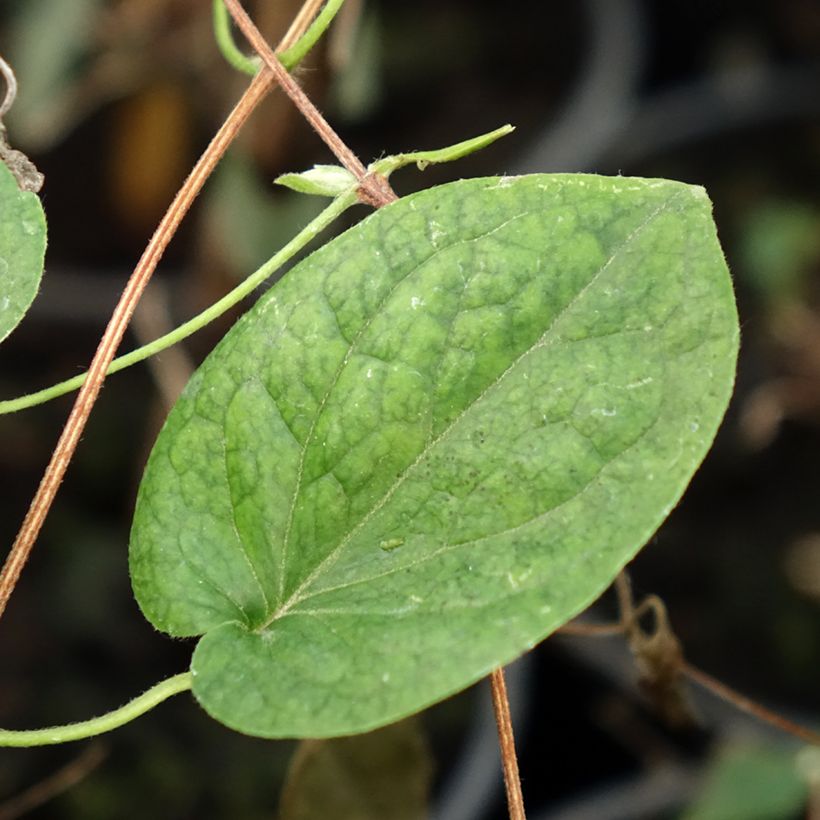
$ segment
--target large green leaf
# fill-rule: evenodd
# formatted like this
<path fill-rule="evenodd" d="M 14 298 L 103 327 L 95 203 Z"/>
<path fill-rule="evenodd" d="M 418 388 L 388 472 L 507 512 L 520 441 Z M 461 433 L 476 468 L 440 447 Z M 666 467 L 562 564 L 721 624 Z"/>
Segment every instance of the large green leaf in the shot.
<path fill-rule="evenodd" d="M 38 291 L 43 269 L 46 240 L 46 226 L 45 217 L 39 197 L 34 193 L 20 191 L 13 173 L 0 161 L 0 341 L 6 338 L 22 319 Z"/>
<path fill-rule="evenodd" d="M 175 636 L 203 635 L 192 660 L 194 694 L 209 713 L 232 728 L 262 736 L 325 736 L 362 731 L 409 714 L 473 682 L 534 645 L 593 601 L 668 515 L 710 445 L 732 391 L 738 332 L 732 289 L 703 189 L 666 181 L 572 175 L 467 180 L 415 194 L 379 211 L 305 260 L 270 291 L 230 332 L 192 379 L 156 442 L 141 486 L 132 533 L 131 575 L 137 599 L 152 624 Z"/>

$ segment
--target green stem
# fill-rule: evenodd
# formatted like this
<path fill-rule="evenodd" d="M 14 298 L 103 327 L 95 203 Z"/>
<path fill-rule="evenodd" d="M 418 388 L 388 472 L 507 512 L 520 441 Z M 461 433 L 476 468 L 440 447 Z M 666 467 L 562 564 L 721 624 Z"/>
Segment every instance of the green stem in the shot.
<path fill-rule="evenodd" d="M 167 334 L 146 345 L 113 360 L 107 371 L 108 375 L 120 371 L 157 353 L 190 336 L 237 304 L 302 249 L 344 211 L 358 201 L 355 190 L 339 196 L 275 255 L 234 289 L 204 311 Z M 0 415 L 14 412 L 38 405 L 80 388 L 86 379 L 86 372 L 68 380 L 36 392 L 13 399 L 0 402 Z"/>
<path fill-rule="evenodd" d="M 262 61 L 257 57 L 250 57 L 243 53 L 234 40 L 231 19 L 223 0 L 213 0 L 213 17 L 214 33 L 217 44 L 224 57 L 231 66 L 242 72 L 253 76 L 258 72 Z M 290 70 L 301 62 L 324 33 L 345 0 L 329 0 L 302 36 L 294 45 L 277 55 L 285 69 Z"/>
<path fill-rule="evenodd" d="M 388 156 L 374 162 L 369 167 L 370 171 L 388 176 L 393 172 L 407 165 L 415 163 L 420 170 L 424 170 L 428 165 L 449 162 L 457 160 L 486 147 L 498 139 L 511 133 L 515 130 L 514 126 L 507 124 L 488 133 L 439 149 L 411 152 Z"/>
<path fill-rule="evenodd" d="M 190 672 L 184 672 L 160 682 L 122 707 L 99 717 L 77 723 L 37 730 L 0 730 L 0 747 L 28 747 L 58 744 L 87 738 L 113 730 L 142 715 L 163 701 L 174 695 L 191 689 L 192 677 Z"/>
<path fill-rule="evenodd" d="M 324 33 L 343 4 L 345 0 L 329 0 L 322 9 L 300 39 L 292 46 L 279 54 L 278 58 L 284 67 L 289 70 L 299 64 Z"/>
<path fill-rule="evenodd" d="M 300 250 L 346 209 L 358 201 L 355 188 L 338 197 L 282 249 L 254 273 L 215 304 L 171 332 L 146 345 L 115 359 L 106 371 L 109 375 L 147 358 L 188 337 L 238 303 Z M 394 171 L 413 162 L 424 168 L 427 164 L 453 161 L 484 147 L 512 131 L 512 126 L 506 125 L 489 133 L 437 150 L 413 152 L 386 157 L 371 164 L 369 171 L 388 176 Z M 0 401 L 0 415 L 15 412 L 44 403 L 81 387 L 87 377 L 85 373 L 45 389 L 10 400 Z M 310 37 L 311 31 L 324 15 L 333 15 L 344 0 L 330 0 L 307 32 L 294 48 Z M 327 24 L 328 20 L 318 27 L 322 31 Z M 300 175 L 284 175 L 290 177 Z"/>
<path fill-rule="evenodd" d="M 261 66 L 261 61 L 257 58 L 252 58 L 245 55 L 236 44 L 231 28 L 231 19 L 223 0 L 213 0 L 213 23 L 215 40 L 223 56 L 231 66 L 241 72 L 254 76 Z"/>

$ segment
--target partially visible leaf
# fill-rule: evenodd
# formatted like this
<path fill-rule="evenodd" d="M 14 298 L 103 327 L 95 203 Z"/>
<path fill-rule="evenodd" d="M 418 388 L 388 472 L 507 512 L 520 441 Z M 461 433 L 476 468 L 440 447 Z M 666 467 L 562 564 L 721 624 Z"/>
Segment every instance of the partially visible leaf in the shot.
<path fill-rule="evenodd" d="M 306 194 L 333 197 L 346 192 L 356 186 L 356 179 L 351 172 L 341 166 L 327 165 L 316 165 L 311 169 L 303 172 L 282 174 L 274 182 L 298 192 Z"/>
<path fill-rule="evenodd" d="M 808 789 L 795 764 L 795 752 L 791 749 L 770 745 L 766 747 L 742 746 L 731 746 L 722 750 L 715 762 L 704 789 L 694 806 L 684 814 L 683 820 L 784 820 L 801 817 L 808 797 Z"/>
<path fill-rule="evenodd" d="M 363 731 L 395 720 L 465 687 L 530 648 L 594 600 L 673 508 L 714 437 L 732 388 L 739 333 L 732 289 L 704 190 L 673 182 L 579 175 L 466 180 L 421 192 L 382 209 L 296 266 L 236 325 L 193 378 L 158 438 L 141 486 L 132 530 L 131 574 L 137 600 L 152 624 L 173 635 L 203 635 L 192 660 L 193 693 L 208 712 L 230 727 L 261 736 L 328 736 Z"/>
<path fill-rule="evenodd" d="M 43 270 L 46 241 L 46 225 L 44 212 L 39 198 L 35 193 L 21 191 L 13 174 L 4 164 L 0 163 L 0 341 L 6 338 L 22 319 L 37 293 Z"/>
<path fill-rule="evenodd" d="M 429 816 L 429 797 L 432 774 L 432 764 L 426 742 L 416 721 L 409 719 L 366 734 L 325 740 L 306 740 L 298 748 L 282 795 L 279 820 L 384 820 L 422 820 Z"/>

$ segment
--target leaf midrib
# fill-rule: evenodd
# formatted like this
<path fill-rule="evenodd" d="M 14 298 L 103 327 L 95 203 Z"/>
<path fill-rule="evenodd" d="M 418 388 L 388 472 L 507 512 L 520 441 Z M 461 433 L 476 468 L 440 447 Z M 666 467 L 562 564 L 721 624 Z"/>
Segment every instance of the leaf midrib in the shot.
<path fill-rule="evenodd" d="M 295 484 L 282 541 L 278 585 L 278 601 L 282 598 L 286 576 L 288 548 L 296 506 L 301 492 L 306 456 L 317 426 L 322 416 L 331 395 L 356 349 L 358 343 L 400 286 L 439 255 L 459 246 L 484 239 L 519 219 L 529 215 L 534 211 L 524 211 L 505 220 L 487 231 L 466 239 L 459 239 L 444 247 L 436 248 L 431 254 L 415 264 L 394 283 L 362 325 L 352 339 L 319 404 L 307 432 L 301 449 Z"/>
<path fill-rule="evenodd" d="M 344 548 L 358 531 L 364 527 L 388 502 L 407 478 L 439 443 L 446 438 L 461 421 L 488 393 L 497 388 L 514 369 L 531 353 L 549 343 L 549 337 L 561 321 L 600 279 L 624 250 L 656 219 L 681 197 L 683 192 L 677 191 L 649 214 L 618 246 L 606 261 L 593 275 L 590 279 L 555 317 L 539 338 L 516 358 L 504 371 L 477 394 L 437 437 L 428 442 L 411 464 L 407 467 L 382 496 L 305 578 L 294 591 L 285 603 L 256 630 L 262 632 L 304 599 L 303 593 L 324 570 L 335 562 Z M 535 211 L 528 211 L 517 215 L 517 219 Z"/>

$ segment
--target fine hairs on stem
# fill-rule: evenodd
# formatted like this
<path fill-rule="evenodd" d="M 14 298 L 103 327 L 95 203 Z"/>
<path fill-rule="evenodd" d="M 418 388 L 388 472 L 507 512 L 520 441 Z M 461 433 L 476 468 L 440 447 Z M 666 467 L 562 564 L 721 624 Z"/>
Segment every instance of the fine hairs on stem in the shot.
<path fill-rule="evenodd" d="M 510 820 L 526 820 L 524 805 L 514 739 L 511 716 L 503 668 L 498 668 L 492 672 L 490 678 L 492 698 L 497 727 L 509 816 Z"/>
<path fill-rule="evenodd" d="M 75 723 L 34 730 L 8 730 L 0 729 L 0 747 L 16 747 L 21 748 L 59 744 L 88 738 L 108 732 L 125 724 L 144 714 L 165 700 L 177 694 L 191 689 L 192 677 L 191 672 L 184 672 L 159 682 L 146 691 L 123 706 L 96 718 Z"/>
<path fill-rule="evenodd" d="M 397 199 L 396 195 L 385 178 L 378 174 L 369 174 L 361 161 L 342 140 L 292 77 L 281 64 L 238 0 L 225 0 L 226 5 L 237 25 L 276 80 L 314 130 L 323 140 L 344 167 L 348 169 L 359 182 L 359 197 L 367 204 L 378 207 L 391 203 Z"/>

